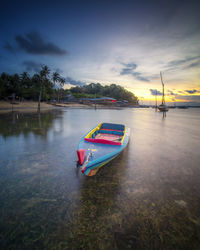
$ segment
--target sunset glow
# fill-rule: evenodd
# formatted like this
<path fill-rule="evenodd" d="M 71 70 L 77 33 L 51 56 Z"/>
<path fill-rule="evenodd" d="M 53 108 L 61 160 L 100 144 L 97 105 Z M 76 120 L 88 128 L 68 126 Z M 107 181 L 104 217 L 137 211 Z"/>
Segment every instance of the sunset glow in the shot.
<path fill-rule="evenodd" d="M 2 72 L 11 73 L 21 73 L 26 70 L 31 74 L 37 72 L 41 64 L 46 64 L 54 71 L 58 71 L 66 80 L 66 84 L 79 85 L 99 82 L 104 85 L 113 83 L 118 84 L 133 92 L 144 103 L 152 102 L 156 99 L 151 90 L 162 91 L 159 74 L 162 70 L 167 102 L 189 102 L 200 103 L 200 22 L 199 16 L 200 4 L 196 1 L 163 1 L 143 1 L 109 1 L 109 5 L 105 0 L 98 3 L 87 1 L 81 1 L 75 2 L 61 1 L 60 3 L 48 2 L 48 9 L 43 1 L 36 5 L 34 1 L 29 1 L 22 3 L 3 2 L 2 10 L 8 10 L 11 14 L 7 15 L 6 11 L 2 11 L 0 18 L 2 23 L 0 47 L 1 57 L 0 67 Z M 11 17 L 16 17 L 14 23 Z"/>

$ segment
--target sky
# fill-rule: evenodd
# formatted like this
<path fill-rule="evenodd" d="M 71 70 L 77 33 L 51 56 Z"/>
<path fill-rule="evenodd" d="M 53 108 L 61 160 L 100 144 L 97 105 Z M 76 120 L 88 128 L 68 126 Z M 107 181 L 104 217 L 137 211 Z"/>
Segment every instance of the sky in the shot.
<path fill-rule="evenodd" d="M 158 97 L 158 101 L 161 100 L 162 85 L 160 79 L 160 71 L 162 72 L 167 102 L 192 103 L 200 103 L 200 1 L 170 0 L 126 0 L 120 1 L 116 0 L 70 1 L 52 1 L 34 0 L 24 1 L 20 0 L 14 1 L 1 0 L 0 13 L 0 72 L 5 72 L 11 74 L 27 71 L 31 75 L 38 72 L 42 65 L 48 65 L 52 72 L 56 71 L 66 79 L 66 87 L 99 82 L 104 85 L 114 83 L 122 86 L 139 97 L 140 103 L 147 104 L 154 103 L 156 90 Z"/>

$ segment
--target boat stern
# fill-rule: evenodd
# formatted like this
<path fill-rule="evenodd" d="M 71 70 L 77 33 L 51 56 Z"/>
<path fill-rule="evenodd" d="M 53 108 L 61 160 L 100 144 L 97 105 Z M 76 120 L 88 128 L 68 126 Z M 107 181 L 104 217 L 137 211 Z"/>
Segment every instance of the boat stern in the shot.
<path fill-rule="evenodd" d="M 84 149 L 79 149 L 78 151 L 77 149 L 78 162 L 81 166 L 84 162 L 86 157 L 86 150 Z"/>

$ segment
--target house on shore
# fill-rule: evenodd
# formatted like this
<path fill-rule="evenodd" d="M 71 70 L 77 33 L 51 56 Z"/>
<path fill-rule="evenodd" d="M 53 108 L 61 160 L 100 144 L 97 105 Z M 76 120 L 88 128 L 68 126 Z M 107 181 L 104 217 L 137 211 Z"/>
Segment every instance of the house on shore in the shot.
<path fill-rule="evenodd" d="M 115 105 L 117 101 L 116 99 L 109 97 L 101 97 L 99 98 L 81 98 L 79 101 L 79 103 L 86 104 L 94 104 L 109 105 Z"/>
<path fill-rule="evenodd" d="M 117 105 L 117 100 L 113 98 L 109 97 L 92 98 L 76 98 L 71 94 L 69 94 L 65 96 L 66 97 L 61 100 L 65 103 L 77 103 L 90 105 L 91 104 L 109 105 L 113 105 L 111 106 Z"/>

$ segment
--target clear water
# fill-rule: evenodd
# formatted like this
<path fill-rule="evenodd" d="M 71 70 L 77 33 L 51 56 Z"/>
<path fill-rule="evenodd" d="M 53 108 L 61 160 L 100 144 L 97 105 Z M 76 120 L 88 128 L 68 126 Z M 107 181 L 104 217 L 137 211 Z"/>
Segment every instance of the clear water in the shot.
<path fill-rule="evenodd" d="M 200 249 L 200 109 L 170 110 L 165 117 L 152 109 L 94 110 L 88 109 L 61 109 L 39 114 L 35 113 L 13 113 L 0 115 L 0 231 L 0 245 L 2 249 Z M 91 128 L 102 121 L 106 122 L 123 123 L 131 128 L 131 138 L 128 146 L 120 156 L 104 167 L 93 177 L 84 177 L 76 166 L 76 148 L 81 137 Z"/>

